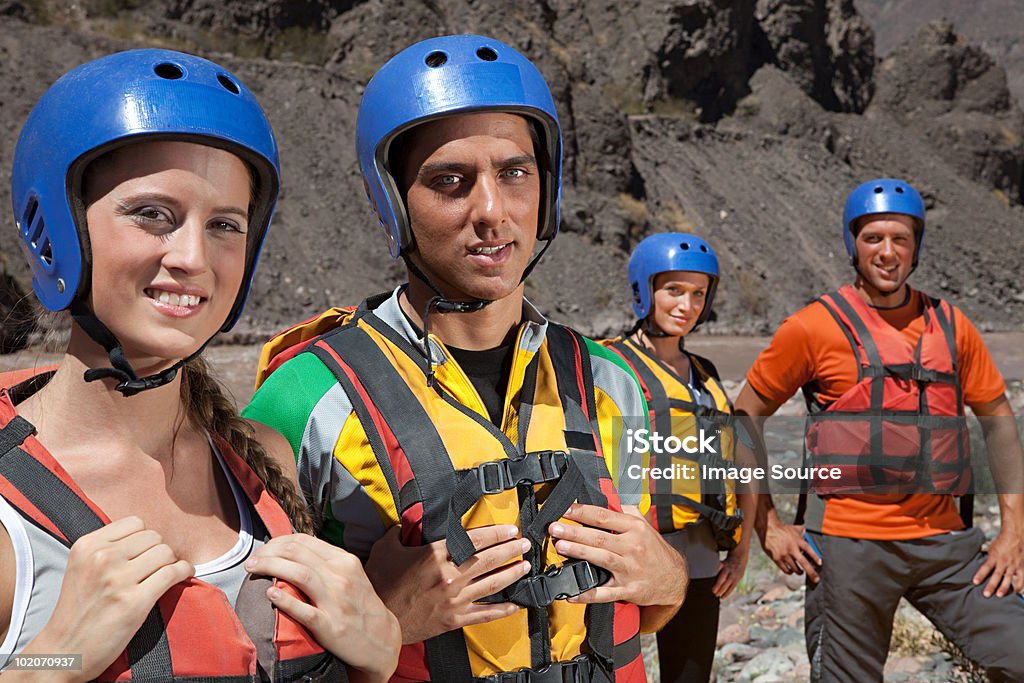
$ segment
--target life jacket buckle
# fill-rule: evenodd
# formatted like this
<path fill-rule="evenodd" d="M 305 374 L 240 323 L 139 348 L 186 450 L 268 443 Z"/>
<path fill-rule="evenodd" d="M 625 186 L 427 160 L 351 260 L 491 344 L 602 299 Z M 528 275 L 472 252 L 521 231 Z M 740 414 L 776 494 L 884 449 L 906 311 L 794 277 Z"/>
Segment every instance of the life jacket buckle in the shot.
<path fill-rule="evenodd" d="M 561 478 L 568 468 L 568 454 L 562 451 L 543 451 L 535 454 L 538 459 L 543 479 L 543 483 Z"/>
<path fill-rule="evenodd" d="M 503 672 L 491 676 L 475 678 L 476 682 L 497 683 L 590 683 L 595 665 L 592 655 L 582 654 L 569 661 L 551 663 L 539 669 L 522 668 L 515 671 Z"/>
<path fill-rule="evenodd" d="M 485 495 L 492 495 L 504 492 L 515 486 L 511 482 L 511 474 L 508 467 L 508 460 L 482 462 L 476 469 L 481 492 Z"/>
<path fill-rule="evenodd" d="M 603 575 L 587 560 L 575 560 L 553 568 L 535 577 L 529 577 L 520 580 L 526 582 L 533 604 L 537 606 L 550 606 L 554 601 L 579 595 L 606 582 L 608 578 L 606 571 Z"/>
<path fill-rule="evenodd" d="M 560 451 L 540 451 L 528 453 L 518 460 L 506 459 L 485 462 L 476 466 L 476 474 L 482 495 L 492 495 L 512 489 L 521 484 L 530 485 L 544 483 L 560 479 L 568 468 L 568 454 Z"/>

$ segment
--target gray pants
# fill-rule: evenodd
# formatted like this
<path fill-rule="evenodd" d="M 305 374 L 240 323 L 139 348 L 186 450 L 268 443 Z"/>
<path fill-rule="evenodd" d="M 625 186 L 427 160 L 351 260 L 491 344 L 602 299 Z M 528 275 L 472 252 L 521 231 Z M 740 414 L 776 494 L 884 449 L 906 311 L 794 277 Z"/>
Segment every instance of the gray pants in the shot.
<path fill-rule="evenodd" d="M 983 535 L 978 528 L 906 541 L 871 541 L 808 533 L 823 559 L 820 584 L 807 586 L 805 618 L 805 630 L 812 681 L 864 683 L 883 680 L 882 672 L 889 648 L 895 612 L 903 596 L 972 660 L 986 669 L 992 680 L 1024 682 L 1024 601 L 1019 594 L 986 598 L 982 594 L 983 586 L 974 586 L 970 581 L 986 557 L 981 551 Z"/>

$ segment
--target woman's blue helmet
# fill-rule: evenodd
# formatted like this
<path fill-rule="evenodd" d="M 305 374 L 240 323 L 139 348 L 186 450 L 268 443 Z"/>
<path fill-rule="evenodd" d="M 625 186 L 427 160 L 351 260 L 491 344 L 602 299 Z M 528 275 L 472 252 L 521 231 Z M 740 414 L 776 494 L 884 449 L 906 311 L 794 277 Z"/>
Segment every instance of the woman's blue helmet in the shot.
<path fill-rule="evenodd" d="M 710 244 L 700 237 L 685 233 L 658 233 L 647 237 L 638 244 L 631 255 L 628 266 L 628 278 L 632 295 L 633 309 L 638 319 L 644 319 L 651 313 L 654 278 L 660 273 L 670 271 L 683 271 L 703 273 L 709 276 L 709 284 L 705 299 L 705 305 L 696 323 L 703 323 L 710 316 L 715 292 L 720 276 L 718 259 Z"/>
<path fill-rule="evenodd" d="M 12 182 L 12 202 L 21 245 L 31 267 L 33 287 L 41 303 L 51 310 L 65 310 L 89 293 L 91 263 L 81 193 L 82 175 L 89 162 L 120 146 L 144 140 L 184 140 L 222 148 L 239 156 L 254 170 L 254 182 L 245 273 L 236 301 L 222 329 L 229 330 L 241 315 L 278 195 L 280 171 L 277 147 L 269 122 L 253 94 L 232 74 L 216 64 L 195 56 L 162 49 L 141 49 L 112 54 L 81 65 L 61 77 L 45 93 L 29 115 L 16 145 Z"/>
<path fill-rule="evenodd" d="M 362 97 L 357 120 L 357 152 L 369 199 L 387 236 L 391 255 L 396 258 L 413 248 L 413 238 L 400 188 L 389 165 L 392 144 L 400 134 L 423 122 L 449 115 L 485 111 L 500 111 L 521 114 L 531 120 L 540 139 L 537 150 L 538 162 L 543 174 L 538 239 L 551 241 L 558 231 L 561 187 L 562 148 L 561 132 L 552 96 L 544 78 L 533 64 L 515 49 L 495 39 L 476 35 L 456 35 L 429 39 L 411 46 L 394 56 L 370 80 Z"/>
<path fill-rule="evenodd" d="M 913 267 L 917 265 L 925 230 L 925 206 L 922 198 L 915 188 L 902 180 L 883 178 L 869 181 L 860 185 L 851 192 L 844 207 L 843 224 L 843 236 L 846 249 L 852 265 L 856 266 L 854 223 L 863 216 L 874 214 L 889 213 L 908 215 L 916 219 L 918 226 L 916 233 Z"/>

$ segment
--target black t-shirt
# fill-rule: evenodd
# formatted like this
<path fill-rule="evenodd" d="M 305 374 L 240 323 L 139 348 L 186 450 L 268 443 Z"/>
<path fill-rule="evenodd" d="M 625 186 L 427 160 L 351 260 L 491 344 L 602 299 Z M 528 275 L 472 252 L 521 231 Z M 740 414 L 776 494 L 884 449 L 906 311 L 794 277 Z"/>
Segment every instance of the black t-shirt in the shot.
<path fill-rule="evenodd" d="M 504 403 L 504 399 L 510 373 L 513 356 L 514 340 L 493 349 L 478 351 L 461 349 L 447 345 L 445 346 L 466 374 L 482 399 L 491 422 L 500 428 Z M 403 316 L 419 337 L 423 337 L 424 331 L 411 320 L 403 309 Z"/>
<path fill-rule="evenodd" d="M 505 393 L 512 364 L 514 343 L 508 343 L 492 349 L 477 351 L 460 349 L 450 346 L 446 347 L 469 378 L 482 400 L 492 423 L 500 427 L 504 404 Z"/>

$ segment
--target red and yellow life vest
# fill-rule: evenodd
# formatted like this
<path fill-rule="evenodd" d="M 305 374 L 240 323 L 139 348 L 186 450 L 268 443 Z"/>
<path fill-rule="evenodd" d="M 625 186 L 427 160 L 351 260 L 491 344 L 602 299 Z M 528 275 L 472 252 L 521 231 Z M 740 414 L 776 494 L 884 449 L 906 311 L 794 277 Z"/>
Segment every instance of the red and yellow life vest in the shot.
<path fill-rule="evenodd" d="M 601 450 L 593 380 L 586 341 L 568 329 L 549 323 L 545 341 L 537 353 L 516 355 L 511 374 L 522 379 L 514 430 L 504 433 L 438 384 L 428 385 L 423 353 L 373 313 L 376 300 L 365 302 L 357 311 L 339 310 L 341 317 L 351 313 L 345 323 L 317 338 L 296 331 L 290 339 L 299 346 L 273 345 L 288 358 L 303 352 L 314 354 L 332 371 L 346 393 L 382 471 L 400 518 L 403 544 L 416 545 L 445 540 L 452 559 L 460 564 L 475 552 L 465 530 L 495 524 L 516 524 L 533 547 L 524 557 L 534 565 L 529 575 L 483 602 L 514 602 L 526 608 L 510 617 L 446 634 L 403 648 L 394 682 L 425 681 L 460 683 L 519 681 L 588 681 L 644 683 L 646 678 L 639 646 L 639 607 L 626 603 L 578 605 L 564 601 L 607 580 L 608 572 L 585 561 L 569 561 L 556 552 L 546 530 L 575 501 L 622 510 Z M 277 366 L 273 349 L 263 361 L 262 380 Z M 493 673 L 497 661 L 520 663 L 508 673 Z M 336 316 L 329 315 L 323 329 L 333 327 Z"/>
<path fill-rule="evenodd" d="M 819 401 L 812 387 L 804 387 L 809 409 L 806 452 L 813 465 L 840 468 L 839 479 L 816 478 L 812 486 L 818 494 L 859 493 L 932 493 L 962 495 L 970 491 L 972 479 L 969 463 L 969 441 L 959 374 L 952 307 L 944 301 L 923 297 L 925 328 L 915 346 L 859 297 L 853 288 L 848 286 L 819 299 L 846 335 L 858 364 L 858 382 L 838 399 L 827 405 Z"/>
<path fill-rule="evenodd" d="M 302 625 L 272 606 L 264 595 L 272 579 L 253 577 L 244 582 L 234 609 L 221 589 L 195 578 L 179 583 L 162 596 L 124 652 L 98 677 L 99 682 L 206 680 L 228 683 L 261 683 L 265 681 L 348 681 L 344 665 L 319 645 Z M 69 549 L 78 538 L 111 522 L 108 517 L 88 498 L 50 453 L 34 438 L 34 427 L 18 415 L 6 389 L 1 389 L 0 398 L 0 494 L 23 516 Z M 272 498 L 254 472 L 222 438 L 213 435 L 219 451 L 271 537 L 293 533 L 290 521 L 280 505 Z M 277 587 L 298 597 L 298 592 L 286 582 L 274 581 Z"/>
<path fill-rule="evenodd" d="M 715 434 L 716 453 L 691 454 L 683 452 L 674 454 L 666 451 L 654 453 L 650 465 L 666 472 L 678 461 L 686 464 L 693 476 L 672 478 L 648 478 L 651 497 L 650 519 L 661 533 L 670 533 L 705 520 L 710 525 L 720 549 L 732 549 L 740 541 L 742 513 L 737 507 L 734 478 L 704 482 L 701 475 L 704 467 L 734 467 L 734 447 L 733 408 L 723 386 L 699 357 L 689 354 L 694 375 L 700 387 L 714 402 L 714 407 L 699 404 L 689 388 L 671 368 L 644 348 L 627 339 L 621 338 L 603 343 L 623 357 L 639 378 L 648 403 L 652 428 L 662 436 L 672 435 L 681 439 L 699 436 L 700 430 Z"/>

